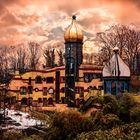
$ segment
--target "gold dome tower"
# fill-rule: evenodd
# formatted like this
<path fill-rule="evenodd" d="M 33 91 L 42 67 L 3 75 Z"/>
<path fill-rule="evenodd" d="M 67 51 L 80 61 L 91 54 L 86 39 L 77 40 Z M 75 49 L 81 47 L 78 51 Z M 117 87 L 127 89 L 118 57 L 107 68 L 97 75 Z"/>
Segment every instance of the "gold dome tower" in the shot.
<path fill-rule="evenodd" d="M 66 42 L 83 42 L 83 39 L 84 37 L 82 32 L 78 26 L 76 22 L 76 16 L 74 16 L 76 15 L 72 16 L 72 22 L 66 30 L 64 34 L 65 43 Z"/>
<path fill-rule="evenodd" d="M 64 34 L 65 44 L 65 82 L 66 94 L 66 98 L 68 105 L 72 107 L 75 106 L 75 81 L 79 81 L 79 67 L 82 63 L 83 59 L 83 34 L 79 27 L 78 26 L 76 22 L 76 16 L 73 16 L 72 18 L 72 22 L 66 30 Z"/>

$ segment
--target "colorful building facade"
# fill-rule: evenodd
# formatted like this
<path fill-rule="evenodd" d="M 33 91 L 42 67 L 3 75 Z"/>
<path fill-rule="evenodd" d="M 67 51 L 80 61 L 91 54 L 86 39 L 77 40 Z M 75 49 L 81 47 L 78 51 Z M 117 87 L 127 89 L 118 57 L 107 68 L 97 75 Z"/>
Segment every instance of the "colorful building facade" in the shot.
<path fill-rule="evenodd" d="M 10 100 L 11 104 L 18 103 L 21 105 L 40 106 L 47 106 L 52 105 L 55 103 L 66 103 L 65 86 L 65 68 L 63 67 L 56 67 L 51 69 L 39 71 L 39 70 L 27 72 L 21 75 L 17 71 L 14 77 L 10 82 L 8 90 L 8 95 L 10 96 Z M 75 83 L 75 103 L 78 104 L 82 100 L 84 100 L 89 92 L 89 89 L 93 88 L 96 92 L 101 91 L 102 89 L 102 84 L 101 77 L 102 67 L 99 67 L 91 65 L 81 65 L 79 68 L 79 81 Z"/>
<path fill-rule="evenodd" d="M 14 77 L 11 81 L 9 85 L 8 93 L 9 93 L 11 103 L 19 103 L 20 105 L 39 106 L 43 107 L 44 106 L 54 105 L 54 103 L 67 103 L 69 107 L 70 106 L 77 106 L 83 101 L 88 99 L 91 95 L 96 94 L 103 92 L 102 87 L 102 67 L 91 65 L 86 65 L 82 64 L 83 60 L 83 42 L 84 36 L 82 32 L 76 22 L 76 16 L 74 16 L 73 15 L 71 24 L 68 27 L 64 33 L 65 47 L 65 66 L 52 68 L 45 70 L 38 70 L 34 71 L 34 70 L 27 72 L 21 75 L 17 72 Z M 92 89 L 92 93 L 90 92 Z"/>

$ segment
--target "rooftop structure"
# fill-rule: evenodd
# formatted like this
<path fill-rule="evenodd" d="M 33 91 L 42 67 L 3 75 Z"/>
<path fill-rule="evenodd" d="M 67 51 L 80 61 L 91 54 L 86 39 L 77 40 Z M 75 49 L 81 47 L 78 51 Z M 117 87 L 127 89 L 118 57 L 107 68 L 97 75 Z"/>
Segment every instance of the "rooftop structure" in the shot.
<path fill-rule="evenodd" d="M 118 53 L 119 51 L 118 47 L 116 47 L 112 50 L 114 51 L 114 55 L 112 57 L 109 61 L 110 62 L 107 62 L 103 69 L 103 73 L 102 71 L 104 82 L 104 92 L 107 93 L 113 94 L 116 95 L 120 94 L 125 91 L 129 91 L 130 85 L 130 70 L 129 68 L 123 61 L 120 57 Z"/>

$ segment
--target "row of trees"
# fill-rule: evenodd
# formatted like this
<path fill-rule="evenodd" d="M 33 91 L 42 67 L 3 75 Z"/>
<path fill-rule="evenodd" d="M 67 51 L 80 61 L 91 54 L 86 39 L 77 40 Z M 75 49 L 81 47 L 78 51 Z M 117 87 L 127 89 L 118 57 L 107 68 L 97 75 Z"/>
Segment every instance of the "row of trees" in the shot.
<path fill-rule="evenodd" d="M 111 57 L 113 53 L 112 49 L 116 46 L 120 49 L 119 53 L 120 55 L 125 61 L 129 66 L 132 74 L 136 74 L 138 69 L 138 64 L 140 64 L 140 32 L 138 31 L 133 27 L 121 25 L 114 25 L 107 30 L 103 32 L 97 33 L 96 38 L 96 43 L 99 47 L 99 51 L 96 56 L 93 51 L 89 53 L 91 54 L 84 54 L 84 62 L 87 64 L 93 64 L 93 62 L 98 65 L 103 65 L 104 62 L 108 62 L 108 61 Z M 39 68 L 44 68 L 51 67 L 60 66 L 64 65 L 64 54 L 62 49 L 58 50 L 54 49 L 54 47 L 50 46 L 51 49 L 46 49 L 44 50 L 38 43 L 34 42 L 29 42 L 27 45 L 23 44 L 16 46 L 12 46 L 8 47 L 0 46 L 0 75 L 2 76 L 8 73 L 8 70 L 14 70 L 19 67 L 20 72 L 24 72 L 26 70 L 30 69 L 34 70 Z M 41 62 L 43 62 L 44 60 L 44 64 L 40 63 Z"/>
<path fill-rule="evenodd" d="M 40 62 L 44 60 L 44 63 L 40 63 L 44 65 L 43 66 L 44 67 L 54 67 L 56 65 L 60 66 L 64 65 L 63 52 L 63 50 L 59 49 L 61 50 L 57 51 L 57 55 L 55 49 L 47 49 L 43 50 L 41 46 L 37 43 L 33 42 L 29 42 L 27 46 L 28 47 L 22 46 L 24 45 L 19 46 L 15 49 L 14 56 L 10 56 L 12 57 L 12 63 L 11 67 L 14 68 L 19 68 L 20 70 L 25 69 L 35 70 L 41 68 L 43 68 L 42 67 L 42 65 L 39 65 L 39 61 Z M 56 54 L 58 58 L 58 62 L 54 61 L 56 60 Z M 42 56 L 43 53 L 44 59 Z"/>
<path fill-rule="evenodd" d="M 60 66 L 64 65 L 63 50 L 61 49 L 57 51 L 54 50 L 56 49 L 47 49 L 43 50 L 41 46 L 38 43 L 34 42 L 29 42 L 27 45 L 23 44 L 21 44 L 17 46 L 9 46 L 11 47 L 5 46 L 0 46 L 0 77 L 1 81 L 0 82 L 2 82 L 4 77 L 6 77 L 6 79 L 10 78 L 10 77 L 9 73 L 13 72 L 17 69 L 19 69 L 20 73 L 23 73 L 28 70 L 35 70 L 41 68 L 41 70 L 43 65 L 43 68 L 50 67 Z M 56 56 L 58 61 L 56 63 Z M 43 57 L 42 55 L 43 53 Z"/>
<path fill-rule="evenodd" d="M 46 49 L 44 52 L 45 63 L 44 67 L 51 67 L 52 68 L 58 65 L 59 66 L 63 66 L 64 64 L 64 55 L 62 50 L 61 49 L 56 51 L 58 56 L 58 61 L 56 65 L 55 61 L 56 57 L 55 49 L 51 49 L 50 51 L 50 49 Z"/>

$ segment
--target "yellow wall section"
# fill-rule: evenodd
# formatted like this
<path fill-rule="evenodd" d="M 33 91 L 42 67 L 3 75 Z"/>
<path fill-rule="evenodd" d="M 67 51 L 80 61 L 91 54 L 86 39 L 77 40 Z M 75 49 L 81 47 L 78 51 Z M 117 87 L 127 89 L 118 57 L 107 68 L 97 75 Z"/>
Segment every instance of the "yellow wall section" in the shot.
<path fill-rule="evenodd" d="M 14 77 L 19 79 L 16 79 L 11 80 L 10 84 L 9 85 L 9 95 L 12 96 L 16 96 L 16 99 L 19 100 L 20 100 L 25 97 L 27 98 L 32 97 L 34 101 L 35 100 L 38 100 L 38 98 L 44 98 L 55 97 L 55 92 L 54 95 L 52 95 L 48 93 L 47 92 L 47 96 L 44 96 L 42 91 L 39 91 L 37 92 L 33 90 L 33 93 L 31 94 L 26 93 L 25 95 L 21 95 L 20 92 L 20 87 L 24 86 L 27 87 L 28 87 L 28 80 L 30 76 L 32 80 L 31 84 L 33 87 L 33 89 L 38 88 L 39 90 L 43 90 L 43 87 L 47 87 L 48 90 L 51 86 L 55 91 L 55 73 L 56 71 L 60 71 L 60 77 L 64 77 L 65 76 L 65 72 L 64 67 L 57 67 L 52 69 L 44 71 L 38 71 L 26 72 L 25 74 L 16 76 Z M 102 81 L 101 83 L 100 79 L 93 79 L 91 82 L 87 83 L 84 82 L 84 79 L 81 79 L 81 81 L 75 83 L 75 86 L 78 87 L 84 87 L 84 90 L 88 89 L 89 86 L 96 86 L 98 89 L 98 86 L 102 85 Z M 43 78 L 50 77 L 54 77 L 54 82 L 52 83 L 46 83 L 46 81 L 42 81 L 42 83 L 40 84 L 36 84 L 35 81 L 36 76 L 41 76 Z M 79 71 L 79 77 L 84 77 L 84 73 L 86 72 L 93 73 L 101 73 L 101 69 L 97 70 L 96 69 L 91 70 L 91 66 L 88 71 L 88 68 L 80 70 Z M 65 83 L 60 83 L 60 90 L 63 87 L 65 87 Z M 61 98 L 61 97 L 65 97 L 65 95 L 64 93 L 60 93 L 60 100 Z M 84 96 L 87 96 L 88 92 L 84 92 Z M 80 95 L 76 93 L 76 98 L 81 98 L 78 96 Z M 22 78 L 20 79 L 18 78 Z"/>

